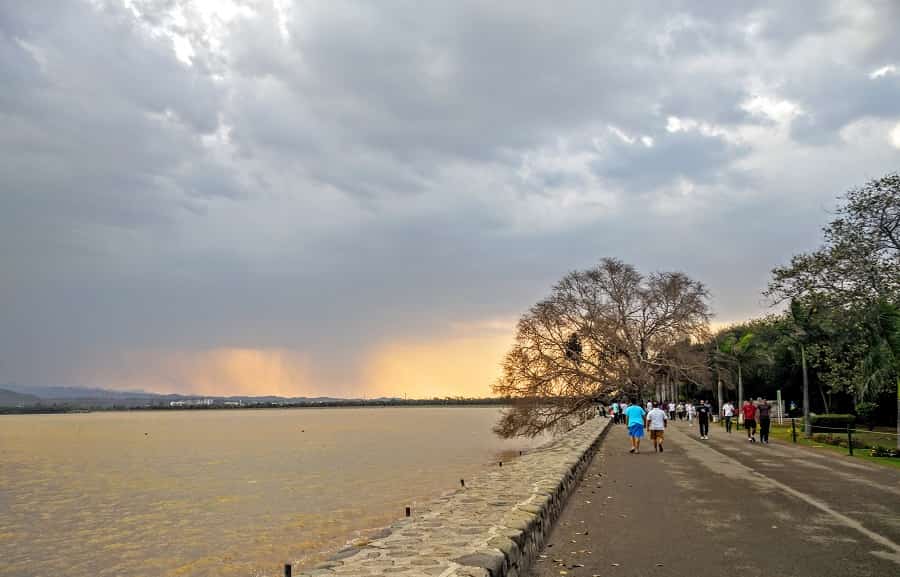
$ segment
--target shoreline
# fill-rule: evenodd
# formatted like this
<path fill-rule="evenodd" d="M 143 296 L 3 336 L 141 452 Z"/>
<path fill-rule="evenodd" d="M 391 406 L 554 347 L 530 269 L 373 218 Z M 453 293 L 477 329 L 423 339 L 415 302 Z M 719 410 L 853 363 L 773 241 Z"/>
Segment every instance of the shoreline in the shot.
<path fill-rule="evenodd" d="M 392 523 L 376 538 L 361 546 L 344 547 L 326 562 L 302 569 L 299 575 L 314 577 L 345 575 L 440 575 L 444 577 L 494 577 L 523 575 L 527 571 L 605 436 L 611 423 L 610 419 L 595 417 L 562 436 L 530 451 L 505 465 L 486 470 L 471 479 L 460 480 L 462 486 L 423 504 L 408 517 Z"/>
<path fill-rule="evenodd" d="M 352 400 L 342 401 L 284 403 L 269 403 L 249 404 L 241 406 L 224 406 L 220 405 L 202 406 L 166 406 L 160 405 L 127 407 L 129 406 L 68 406 L 64 403 L 51 406 L 16 407 L 0 407 L 0 416 L 11 415 L 81 414 L 86 413 L 173 412 L 265 410 L 280 409 L 389 408 L 444 407 L 450 408 L 493 407 L 505 408 L 512 405 L 505 399 L 495 401 L 478 399 L 470 401 L 419 400 L 377 401 Z"/>

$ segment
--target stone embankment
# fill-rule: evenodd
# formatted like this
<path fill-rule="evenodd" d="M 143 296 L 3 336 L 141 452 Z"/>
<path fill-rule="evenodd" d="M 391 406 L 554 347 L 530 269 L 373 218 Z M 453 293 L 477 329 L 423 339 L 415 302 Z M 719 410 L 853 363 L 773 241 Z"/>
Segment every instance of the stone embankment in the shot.
<path fill-rule="evenodd" d="M 524 574 L 537 554 L 570 493 L 589 463 L 610 421 L 604 418 L 595 418 L 574 429 L 562 437 L 511 461 L 465 481 L 465 487 L 436 499 L 411 512 L 411 516 L 392 525 L 385 534 L 362 547 L 343 551 L 332 560 L 302 574 L 319 577 L 344 576 L 465 577 L 516 577 Z"/>

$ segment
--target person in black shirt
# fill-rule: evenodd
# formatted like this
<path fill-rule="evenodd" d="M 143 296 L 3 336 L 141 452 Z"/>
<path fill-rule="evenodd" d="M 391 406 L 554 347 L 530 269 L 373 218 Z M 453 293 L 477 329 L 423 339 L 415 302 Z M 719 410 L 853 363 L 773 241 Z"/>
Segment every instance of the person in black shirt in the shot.
<path fill-rule="evenodd" d="M 696 409 L 699 422 L 700 434 L 700 439 L 708 439 L 711 407 L 702 399 Z"/>
<path fill-rule="evenodd" d="M 766 400 L 758 398 L 757 407 L 757 411 L 759 423 L 760 442 L 767 444 L 769 443 L 770 417 L 770 406 Z"/>

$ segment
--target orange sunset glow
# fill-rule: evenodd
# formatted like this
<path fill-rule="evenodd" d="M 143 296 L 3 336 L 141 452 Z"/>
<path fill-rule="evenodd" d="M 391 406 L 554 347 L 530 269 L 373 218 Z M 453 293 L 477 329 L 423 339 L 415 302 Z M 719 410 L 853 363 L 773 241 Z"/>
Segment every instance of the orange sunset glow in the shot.
<path fill-rule="evenodd" d="M 511 322 L 491 320 L 477 323 L 453 324 L 449 335 L 426 339 L 399 339 L 373 345 L 353 369 L 348 380 L 340 382 L 318 370 L 310 356 L 302 352 L 281 348 L 219 348 L 202 351 L 151 350 L 131 352 L 120 356 L 116 365 L 84 376 L 85 380 L 110 388 L 124 390 L 141 390 L 217 396 L 329 396 L 425 398 L 451 396 L 482 397 L 491 396 L 491 386 L 500 373 L 500 363 L 512 339 Z"/>

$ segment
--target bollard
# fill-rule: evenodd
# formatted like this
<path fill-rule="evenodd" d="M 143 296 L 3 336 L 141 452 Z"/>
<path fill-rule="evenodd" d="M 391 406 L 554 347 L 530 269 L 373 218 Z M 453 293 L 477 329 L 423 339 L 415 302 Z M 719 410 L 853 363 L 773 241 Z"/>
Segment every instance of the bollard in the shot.
<path fill-rule="evenodd" d="M 284 573 L 285 577 L 291 577 L 292 575 L 292 565 L 288 563 L 284 565 Z"/>
<path fill-rule="evenodd" d="M 407 506 L 405 509 L 405 513 L 406 517 L 410 517 L 411 515 L 411 508 Z"/>
<path fill-rule="evenodd" d="M 791 418 L 792 436 L 793 443 L 797 443 L 797 434 L 795 420 L 794 418 Z"/>
<path fill-rule="evenodd" d="M 461 487 L 465 488 L 465 481 L 464 479 L 460 479 L 460 481 Z"/>
<path fill-rule="evenodd" d="M 847 426 L 848 443 L 848 447 L 849 455 L 853 457 L 853 447 L 852 434 L 852 430 L 850 425 Z"/>

